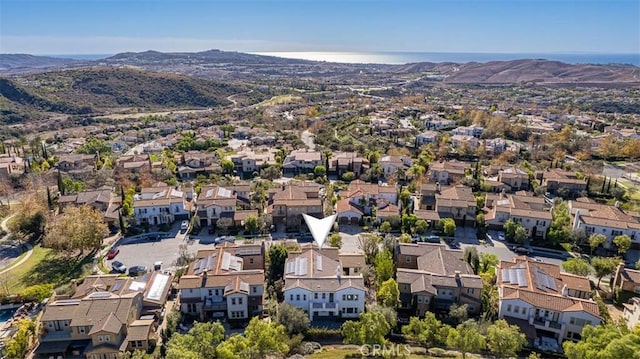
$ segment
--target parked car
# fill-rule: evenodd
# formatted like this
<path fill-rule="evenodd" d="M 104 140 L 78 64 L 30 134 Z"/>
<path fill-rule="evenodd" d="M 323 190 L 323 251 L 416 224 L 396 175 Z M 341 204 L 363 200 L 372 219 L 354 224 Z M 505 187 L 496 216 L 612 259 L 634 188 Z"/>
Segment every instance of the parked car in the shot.
<path fill-rule="evenodd" d="M 127 267 L 121 262 L 117 261 L 113 261 L 111 264 L 113 271 L 120 273 L 126 273 L 127 269 Z"/>
<path fill-rule="evenodd" d="M 431 235 L 425 237 L 425 241 L 431 243 L 440 243 L 440 238 L 439 236 Z"/>
<path fill-rule="evenodd" d="M 110 260 L 114 258 L 119 252 L 119 248 L 117 247 L 112 247 L 107 254 L 107 259 Z"/>
<path fill-rule="evenodd" d="M 515 253 L 522 254 L 530 254 L 531 252 L 531 250 L 527 248 L 523 247 L 516 247 L 513 249 Z"/>
<path fill-rule="evenodd" d="M 498 240 L 501 241 L 505 241 L 505 234 L 501 232 L 499 232 L 498 235 Z"/>
<path fill-rule="evenodd" d="M 225 242 L 234 243 L 235 241 L 235 237 L 233 236 L 222 236 L 214 239 L 214 243 L 217 244 Z"/>
<path fill-rule="evenodd" d="M 187 220 L 183 220 L 181 223 L 181 227 L 180 228 L 182 231 L 186 231 L 187 230 L 189 226 L 189 222 Z"/>
<path fill-rule="evenodd" d="M 131 276 L 138 276 L 144 274 L 148 272 L 148 268 L 147 267 L 142 265 L 137 265 L 139 266 L 134 266 L 130 268 L 129 269 L 128 274 Z"/>

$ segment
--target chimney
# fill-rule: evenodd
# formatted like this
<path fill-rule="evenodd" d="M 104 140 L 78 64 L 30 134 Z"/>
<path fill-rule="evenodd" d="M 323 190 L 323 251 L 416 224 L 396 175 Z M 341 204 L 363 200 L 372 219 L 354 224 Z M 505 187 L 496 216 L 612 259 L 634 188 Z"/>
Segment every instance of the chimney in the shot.
<path fill-rule="evenodd" d="M 620 207 L 620 202 L 618 201 L 616 201 L 614 205 L 614 207 L 619 209 Z"/>
<path fill-rule="evenodd" d="M 561 291 L 563 297 L 568 297 L 568 286 L 565 284 L 564 284 L 562 289 L 562 293 Z"/>
<path fill-rule="evenodd" d="M 71 282 L 71 288 L 73 293 L 75 294 L 75 293 L 77 289 L 77 281 L 76 279 L 72 279 Z"/>
<path fill-rule="evenodd" d="M 574 230 L 578 229 L 579 223 L 580 214 L 580 210 L 578 209 L 577 208 L 574 218 L 573 228 Z"/>
<path fill-rule="evenodd" d="M 439 182 L 436 182 L 436 192 L 439 193 L 440 193 L 441 187 Z"/>

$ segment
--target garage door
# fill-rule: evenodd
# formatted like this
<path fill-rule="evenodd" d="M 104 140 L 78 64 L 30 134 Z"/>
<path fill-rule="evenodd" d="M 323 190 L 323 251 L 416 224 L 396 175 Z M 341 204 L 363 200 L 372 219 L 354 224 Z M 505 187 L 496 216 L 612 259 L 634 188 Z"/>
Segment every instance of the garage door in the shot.
<path fill-rule="evenodd" d="M 357 217 L 351 217 L 351 224 L 353 224 L 358 225 L 359 223 L 359 218 Z"/>

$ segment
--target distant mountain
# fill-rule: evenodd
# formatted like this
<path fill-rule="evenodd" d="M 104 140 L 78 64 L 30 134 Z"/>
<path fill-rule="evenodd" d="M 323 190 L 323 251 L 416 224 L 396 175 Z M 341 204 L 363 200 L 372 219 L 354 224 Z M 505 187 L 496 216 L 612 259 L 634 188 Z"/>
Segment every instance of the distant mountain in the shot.
<path fill-rule="evenodd" d="M 528 60 L 498 61 L 483 63 L 472 62 L 455 66 L 447 65 L 445 82 L 450 83 L 481 84 L 504 84 L 528 82 L 543 83 L 640 83 L 640 68 L 632 65 L 611 65 L 567 64 L 562 62 L 536 59 Z M 443 69 L 441 65 L 434 68 Z"/>
<path fill-rule="evenodd" d="M 82 63 L 84 61 L 66 58 L 58 58 L 43 56 L 38 56 L 26 54 L 0 54 L 0 71 L 7 73 L 12 71 L 30 69 L 39 69 L 59 67 L 64 66 Z"/>
<path fill-rule="evenodd" d="M 182 61 L 187 64 L 191 62 L 225 63 L 246 64 L 306 64 L 315 63 L 313 61 L 294 59 L 289 59 L 272 56 L 267 56 L 236 52 L 224 51 L 213 49 L 208 51 L 190 53 L 180 52 L 167 52 L 167 53 L 149 50 L 144 52 L 127 52 L 117 54 L 99 61 L 101 63 L 114 64 L 122 64 L 122 63 L 142 65 L 148 63 L 169 62 Z"/>
<path fill-rule="evenodd" d="M 93 67 L 27 75 L 16 79 L 0 78 L 0 106 L 3 110 L 0 114 L 0 122 L 17 122 L 29 118 L 27 114 L 40 115 L 46 112 L 72 114 L 87 114 L 109 109 L 134 107 L 151 109 L 160 108 L 205 108 L 228 104 L 227 96 L 248 90 L 244 87 L 174 74 L 158 73 L 127 68 Z"/>

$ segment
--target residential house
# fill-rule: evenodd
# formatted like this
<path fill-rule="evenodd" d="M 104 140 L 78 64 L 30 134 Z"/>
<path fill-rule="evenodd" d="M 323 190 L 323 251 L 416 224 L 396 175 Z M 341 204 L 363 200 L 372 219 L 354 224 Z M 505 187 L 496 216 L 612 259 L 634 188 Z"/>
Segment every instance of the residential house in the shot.
<path fill-rule="evenodd" d="M 489 155 L 497 155 L 501 154 L 506 151 L 507 147 L 507 143 L 504 139 L 500 138 L 495 138 L 493 139 L 483 140 L 483 144 L 485 148 L 486 153 Z"/>
<path fill-rule="evenodd" d="M 425 121 L 425 126 L 427 130 L 437 130 L 449 128 L 452 128 L 456 126 L 456 121 L 452 120 L 445 119 L 437 116 L 428 115 L 426 116 L 422 116 L 420 119 Z"/>
<path fill-rule="evenodd" d="M 18 176 L 22 175 L 25 171 L 25 161 L 21 157 L 14 155 L 0 154 L 0 180 L 7 180 L 14 176 Z"/>
<path fill-rule="evenodd" d="M 138 225 L 145 223 L 150 225 L 171 224 L 177 220 L 186 220 L 190 218 L 190 215 L 195 209 L 194 193 L 190 190 L 181 191 L 178 186 L 170 186 L 160 183 L 153 187 L 142 188 L 140 193 L 133 196 L 133 203 L 135 220 Z"/>
<path fill-rule="evenodd" d="M 438 132 L 430 130 L 421 133 L 416 136 L 416 144 L 418 147 L 429 144 L 435 144 L 437 138 Z"/>
<path fill-rule="evenodd" d="M 474 124 L 469 126 L 464 126 L 458 127 L 454 129 L 450 132 L 452 136 L 460 135 L 461 136 L 468 136 L 473 137 L 477 139 L 479 139 L 484 131 L 484 128 L 480 126 Z"/>
<path fill-rule="evenodd" d="M 180 278 L 178 286 L 180 291 L 180 311 L 185 315 L 204 320 L 226 317 L 230 321 L 238 321 L 245 322 L 254 316 L 262 314 L 264 302 L 264 247 L 260 244 L 234 244 L 226 243 L 211 249 L 201 249 L 196 253 L 195 260 L 189 267 L 185 275 Z"/>
<path fill-rule="evenodd" d="M 502 229 L 505 222 L 510 219 L 516 223 L 520 223 L 527 232 L 527 236 L 535 238 L 546 238 L 547 232 L 551 225 L 552 219 L 551 213 L 547 206 L 543 197 L 536 197 L 529 195 L 521 194 L 487 194 L 485 201 L 485 206 L 490 211 L 485 215 L 485 220 L 489 228 L 496 229 Z"/>
<path fill-rule="evenodd" d="M 193 151 L 189 151 L 180 155 L 180 160 L 177 171 L 180 178 L 184 180 L 194 179 L 199 175 L 207 176 L 212 173 L 221 173 L 222 169 L 219 161 L 215 153 Z"/>
<path fill-rule="evenodd" d="M 337 209 L 338 219 L 338 223 L 356 223 L 365 215 L 369 216 L 373 214 L 373 209 L 383 210 L 391 205 L 396 208 L 395 215 L 399 214 L 396 206 L 398 199 L 397 189 L 392 186 L 383 185 L 368 183 L 361 180 L 350 181 L 348 189 L 344 192 L 340 192 L 340 205 Z M 343 201 L 348 200 L 348 202 Z"/>
<path fill-rule="evenodd" d="M 328 174 L 340 177 L 347 172 L 354 172 L 356 179 L 365 171 L 369 168 L 369 164 L 368 160 L 364 158 L 356 152 L 335 152 L 326 158 L 327 163 L 326 166 Z"/>
<path fill-rule="evenodd" d="M 624 234 L 630 237 L 632 241 L 632 248 L 640 248 L 640 214 L 622 209 L 617 205 L 611 206 L 594 202 L 586 198 L 579 198 L 569 202 L 568 206 L 572 217 L 572 228 L 578 230 L 584 230 L 587 237 L 593 234 L 602 234 L 606 236 L 607 240 L 603 246 L 610 249 L 614 247 L 613 240 L 616 236 Z"/>
<path fill-rule="evenodd" d="M 614 276 L 612 280 L 612 289 L 615 291 L 623 291 L 636 296 L 640 295 L 640 270 L 626 268 L 622 262 L 618 267 Z"/>
<path fill-rule="evenodd" d="M 352 257 L 344 257 L 337 255 L 337 249 L 330 249 L 326 248 L 318 250 L 315 245 L 308 245 L 302 247 L 300 252 L 290 252 L 285 264 L 284 284 L 284 301 L 305 311 L 311 319 L 326 317 L 345 318 L 357 318 L 365 309 L 365 303 L 366 289 L 360 269 L 351 270 L 347 275 L 343 270 L 342 259 L 354 266 Z M 363 257 L 359 257 L 360 266 L 364 265 Z"/>
<path fill-rule="evenodd" d="M 73 178 L 78 179 L 84 179 L 95 171 L 98 155 L 70 154 L 67 155 L 60 155 L 56 166 L 59 171 L 67 174 Z"/>
<path fill-rule="evenodd" d="M 454 160 L 454 161 L 435 162 L 430 164 L 428 172 L 428 177 L 432 182 L 436 182 L 445 185 L 458 182 L 465 177 L 465 171 L 471 168 L 473 164 L 466 162 L 462 162 Z"/>
<path fill-rule="evenodd" d="M 551 350 L 559 350 L 564 340 L 580 340 L 582 331 L 585 325 L 598 325 L 602 321 L 597 303 L 590 299 L 591 288 L 588 278 L 561 272 L 559 266 L 547 263 L 537 262 L 526 257 L 517 257 L 510 261 L 501 261 L 497 273 L 497 281 L 499 297 L 499 317 L 505 319 L 508 323 L 519 326 L 521 330 L 532 342 L 535 347 Z"/>
<path fill-rule="evenodd" d="M 640 322 L 640 297 L 631 297 L 628 303 L 623 304 L 624 309 L 623 310 L 623 318 L 627 321 L 627 325 L 630 330 L 633 330 Z"/>
<path fill-rule="evenodd" d="M 453 218 L 455 221 L 463 226 L 470 225 L 474 225 L 476 220 L 476 212 L 477 202 L 472 192 L 471 188 L 461 185 L 443 188 L 440 193 L 436 193 L 436 210 L 440 218 Z"/>
<path fill-rule="evenodd" d="M 535 171 L 535 178 L 540 181 L 540 185 L 545 187 L 547 191 L 554 194 L 558 194 L 558 190 L 566 191 L 566 194 L 571 197 L 576 197 L 582 192 L 586 190 L 586 183 L 585 179 L 581 179 L 572 171 L 567 171 L 557 168 L 553 168 L 542 171 Z"/>
<path fill-rule="evenodd" d="M 640 139 L 640 134 L 637 133 L 636 129 L 630 128 L 621 128 L 616 125 L 613 125 L 604 127 L 604 133 L 608 135 L 612 135 L 619 139 Z"/>
<path fill-rule="evenodd" d="M 427 311 L 447 312 L 452 304 L 462 305 L 467 303 L 469 314 L 478 314 L 481 310 L 481 301 L 482 281 L 480 277 L 474 274 L 469 264 L 463 260 L 463 251 L 447 249 L 445 245 L 424 243 L 412 244 L 399 243 L 396 248 L 397 278 L 400 294 L 399 314 L 405 320 L 412 316 L 423 317 Z"/>
<path fill-rule="evenodd" d="M 112 188 L 106 187 L 102 187 L 98 189 L 82 191 L 76 194 L 62 195 L 57 200 L 60 212 L 64 212 L 65 208 L 69 206 L 81 206 L 85 205 L 90 207 L 103 214 L 104 222 L 113 227 L 119 216 L 119 210 L 121 206 L 121 200 L 117 195 L 113 193 Z"/>
<path fill-rule="evenodd" d="M 232 155 L 228 156 L 228 159 L 234 163 L 234 170 L 240 175 L 245 177 L 251 175 L 255 172 L 259 172 L 264 167 L 277 164 L 276 157 L 278 151 L 273 148 L 259 148 L 255 150 L 244 150 Z"/>
<path fill-rule="evenodd" d="M 238 201 L 238 197 L 237 192 L 229 188 L 222 187 L 217 185 L 210 185 L 202 187 L 197 199 L 197 213 L 202 226 L 215 226 L 217 222 L 220 218 L 234 218 Z"/>
<path fill-rule="evenodd" d="M 47 304 L 40 319 L 41 326 L 39 339 L 39 343 L 34 352 L 35 358 L 83 358 L 90 359 L 113 358 L 120 358 L 123 352 L 137 350 L 147 350 L 157 339 L 154 334 L 155 324 L 154 319 L 140 319 L 143 306 L 143 293 L 135 292 L 120 295 L 105 291 L 96 291 L 80 299 L 67 299 L 55 300 Z"/>
<path fill-rule="evenodd" d="M 303 213 L 319 218 L 324 218 L 324 212 L 323 208 L 324 200 L 320 195 L 320 185 L 313 183 L 304 182 L 296 184 L 290 183 L 269 191 L 267 205 L 267 213 L 271 214 L 273 219 L 273 224 L 281 231 L 290 231 L 297 232 L 307 227 L 302 217 Z"/>
<path fill-rule="evenodd" d="M 285 158 L 282 166 L 284 174 L 291 176 L 303 173 L 313 173 L 316 167 L 323 165 L 322 157 L 322 153 L 318 151 L 302 150 L 296 150 L 289 153 Z"/>
<path fill-rule="evenodd" d="M 405 156 L 385 155 L 379 159 L 378 164 L 382 169 L 384 176 L 388 178 L 393 175 L 398 173 L 398 171 L 405 173 L 412 165 L 413 159 L 412 161 L 411 157 Z"/>
<path fill-rule="evenodd" d="M 130 174 L 133 173 L 139 174 L 140 173 L 150 173 L 153 167 L 153 164 L 149 155 L 147 154 L 141 154 L 139 155 L 128 155 L 119 157 L 116 161 L 115 169 L 116 173 Z"/>
<path fill-rule="evenodd" d="M 450 137 L 450 141 L 453 146 L 453 147 L 458 148 L 462 147 L 464 145 L 468 145 L 470 149 L 474 149 L 478 148 L 480 141 L 475 137 L 468 135 L 461 135 L 457 134 Z"/>

